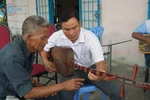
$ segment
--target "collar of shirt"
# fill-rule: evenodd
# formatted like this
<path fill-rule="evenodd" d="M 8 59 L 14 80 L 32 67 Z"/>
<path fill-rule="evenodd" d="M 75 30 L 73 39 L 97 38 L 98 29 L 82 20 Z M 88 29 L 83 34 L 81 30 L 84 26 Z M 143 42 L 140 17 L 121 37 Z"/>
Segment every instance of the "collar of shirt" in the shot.
<path fill-rule="evenodd" d="M 15 40 L 15 42 L 19 43 L 19 46 L 20 44 L 26 56 L 27 57 L 31 56 L 29 55 L 27 46 L 25 42 L 22 37 L 21 35 L 19 38 L 18 36 Z"/>

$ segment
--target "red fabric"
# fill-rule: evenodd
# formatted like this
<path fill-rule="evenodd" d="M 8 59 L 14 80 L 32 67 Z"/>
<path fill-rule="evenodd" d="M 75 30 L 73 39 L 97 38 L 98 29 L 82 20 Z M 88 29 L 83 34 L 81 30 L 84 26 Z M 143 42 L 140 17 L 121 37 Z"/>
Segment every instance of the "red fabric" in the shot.
<path fill-rule="evenodd" d="M 32 67 L 33 65 L 32 73 L 31 71 L 31 76 L 34 76 L 42 74 L 46 72 L 47 72 L 45 68 L 42 64 L 33 64 Z"/>
<path fill-rule="evenodd" d="M 1 25 L 0 26 L 0 49 L 2 49 L 9 41 L 10 43 L 10 34 L 8 30 L 5 26 Z"/>
<path fill-rule="evenodd" d="M 56 30 L 55 25 L 54 27 L 51 23 L 49 26 L 50 30 L 50 37 L 55 31 L 56 33 Z"/>

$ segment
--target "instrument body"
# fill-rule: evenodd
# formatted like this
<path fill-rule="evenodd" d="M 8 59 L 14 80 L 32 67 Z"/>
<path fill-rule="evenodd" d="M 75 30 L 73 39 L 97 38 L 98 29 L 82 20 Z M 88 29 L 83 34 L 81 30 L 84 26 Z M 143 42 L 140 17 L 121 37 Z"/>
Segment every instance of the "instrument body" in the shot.
<path fill-rule="evenodd" d="M 70 76 L 74 74 L 74 68 L 69 66 L 65 65 L 65 62 L 70 62 L 74 63 L 74 54 L 72 49 L 71 48 L 63 47 L 53 47 L 52 49 L 51 47 L 50 54 L 50 59 L 48 59 L 52 62 L 53 62 L 54 65 L 58 73 L 62 75 L 63 76 L 68 77 L 66 76 Z"/>

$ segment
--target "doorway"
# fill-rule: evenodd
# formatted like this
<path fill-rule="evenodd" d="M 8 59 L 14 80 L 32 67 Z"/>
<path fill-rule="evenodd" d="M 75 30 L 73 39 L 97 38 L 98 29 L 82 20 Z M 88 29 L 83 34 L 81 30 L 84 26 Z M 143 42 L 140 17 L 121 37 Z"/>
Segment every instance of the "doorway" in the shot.
<path fill-rule="evenodd" d="M 54 0 L 55 4 L 55 10 L 54 8 L 55 12 L 55 23 L 58 23 L 56 22 L 60 23 L 59 22 L 58 18 L 59 18 L 61 13 L 65 10 L 69 8 L 73 8 L 77 9 L 78 12 L 79 8 L 78 3 L 79 5 L 78 0 Z"/>
<path fill-rule="evenodd" d="M 100 0 L 36 0 L 36 5 L 37 15 L 39 15 L 43 17 L 49 21 L 50 23 L 61 26 L 59 23 L 59 17 L 62 11 L 69 8 L 75 8 L 77 9 L 79 13 L 79 17 L 80 21 L 81 24 L 84 28 L 89 29 L 93 27 L 100 26 Z"/>

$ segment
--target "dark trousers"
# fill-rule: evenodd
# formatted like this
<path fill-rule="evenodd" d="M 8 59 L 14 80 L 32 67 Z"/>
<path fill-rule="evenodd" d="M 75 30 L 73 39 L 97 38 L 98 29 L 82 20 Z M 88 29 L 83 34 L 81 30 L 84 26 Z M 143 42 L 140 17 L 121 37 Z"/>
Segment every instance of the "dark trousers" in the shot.
<path fill-rule="evenodd" d="M 146 54 L 144 55 L 145 59 L 145 62 L 150 61 L 150 54 Z"/>
<path fill-rule="evenodd" d="M 145 78 L 144 82 L 149 82 L 149 74 L 150 62 L 150 54 L 146 54 L 144 55 L 145 59 L 145 65 L 146 69 L 145 74 Z M 145 92 L 146 92 L 145 88 L 144 91 Z"/>
<path fill-rule="evenodd" d="M 7 98 L 5 97 L 0 97 L 0 100 L 5 100 Z"/>
<path fill-rule="evenodd" d="M 84 84 L 91 84 L 97 87 L 98 88 L 111 98 L 111 100 L 121 100 L 120 93 L 120 85 L 115 81 L 105 81 L 103 80 L 98 82 L 92 81 L 88 79 L 88 73 L 82 72 L 84 71 L 76 70 L 74 75 L 69 77 L 61 77 L 60 82 L 62 82 L 69 79 L 76 78 L 83 78 L 85 79 Z M 73 100 L 74 96 L 74 95 L 76 91 L 61 91 L 60 94 L 61 100 Z"/>

